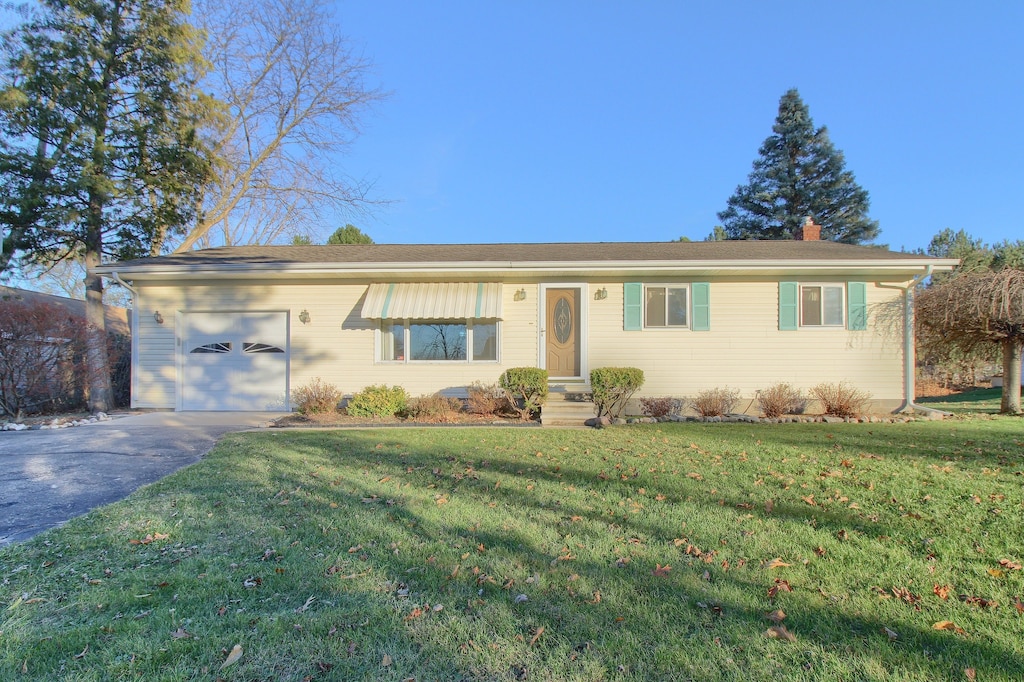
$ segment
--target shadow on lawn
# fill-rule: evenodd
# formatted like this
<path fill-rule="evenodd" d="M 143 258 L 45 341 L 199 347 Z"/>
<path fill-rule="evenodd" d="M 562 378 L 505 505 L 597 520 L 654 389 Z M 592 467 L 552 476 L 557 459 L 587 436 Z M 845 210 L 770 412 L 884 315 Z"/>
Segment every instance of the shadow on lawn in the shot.
<path fill-rule="evenodd" d="M 699 561 L 679 565 L 672 574 L 657 576 L 641 561 L 619 572 L 609 572 L 609 565 L 572 559 L 559 564 L 549 547 L 539 547 L 512 527 L 506 530 L 439 527 L 405 504 L 401 490 L 391 494 L 395 504 L 386 503 L 391 488 L 370 477 L 348 482 L 353 491 L 331 489 L 324 492 L 358 508 L 369 496 L 371 513 L 383 515 L 392 528 L 372 540 L 382 548 L 401 535 L 411 547 L 446 534 L 468 552 L 467 565 L 493 563 L 495 555 L 512 564 L 519 562 L 524 572 L 542 574 L 544 589 L 532 589 L 539 595 L 517 605 L 512 597 L 526 586 L 501 587 L 504 576 L 466 572 L 454 575 L 452 565 L 424 564 L 422 555 L 375 552 L 369 561 L 389 575 L 406 577 L 417 601 L 465 604 L 462 615 L 470 622 L 516 623 L 511 630 L 488 635 L 510 644 L 506 670 L 480 669 L 494 658 L 474 656 L 470 640 L 460 652 L 449 649 L 450 643 L 432 641 L 429 634 L 417 638 L 421 657 L 455 660 L 467 677 L 510 675 L 542 665 L 548 672 L 567 670 L 587 659 L 604 669 L 628 672 L 642 657 L 648 674 L 669 675 L 682 670 L 709 678 L 717 671 L 703 668 L 760 650 L 784 665 L 800 666 L 811 677 L 826 658 L 845 659 L 851 674 L 868 674 L 855 658 L 870 659 L 875 669 L 896 675 L 959 676 L 965 668 L 987 668 L 1010 679 L 1024 678 L 1024 666 L 1017 654 L 994 643 L 919 626 L 910 615 L 885 621 L 850 614 L 813 592 L 778 595 L 778 604 L 791 613 L 785 624 L 799 638 L 795 646 L 755 637 L 769 626 L 763 615 L 775 605 L 765 597 L 772 574 L 760 573 L 746 579 Z M 328 435 L 304 445 L 301 438 L 288 444 L 309 457 L 304 466 L 275 472 L 284 486 L 310 486 L 308 466 L 330 468 L 332 455 L 372 472 L 381 467 L 424 477 L 441 493 L 475 496 L 558 523 L 566 517 L 578 515 L 603 524 L 620 523 L 623 535 L 646 536 L 650 542 L 667 542 L 671 536 L 658 526 L 564 504 L 550 498 L 539 504 L 538 495 L 493 485 L 501 477 L 593 486 L 607 497 L 626 497 L 635 488 L 618 479 L 596 479 L 592 472 L 531 462 L 525 452 L 519 461 L 490 462 L 483 448 L 456 455 L 445 449 L 404 449 L 400 433 L 347 432 Z M 864 523 L 851 513 L 804 509 L 794 505 L 778 505 L 770 518 L 804 524 L 811 518 L 835 532 Z M 695 639 L 722 652 L 701 660 L 680 660 L 670 642 Z M 735 590 L 754 595 L 764 603 L 764 610 L 747 608 L 738 600 L 721 596 L 709 601 L 705 570 L 724 596 Z M 672 489 L 677 498 L 709 497 L 704 485 L 682 477 Z M 823 435 L 786 434 L 776 434 L 793 447 L 826 447 Z M 337 519 L 339 534 L 363 538 L 371 528 L 354 518 Z M 647 605 L 623 620 L 613 605 L 624 600 Z M 899 454 L 873 439 L 862 441 L 883 457 Z M 389 636 L 406 640 L 414 626 L 399 626 Z M 838 437 L 849 447 L 859 447 L 860 439 L 845 433 Z M 606 599 L 596 601 L 591 590 L 599 579 Z M 323 519 L 303 519 L 300 511 L 293 522 L 321 524 Z M 477 543 L 486 547 L 487 559 L 473 554 Z M 548 635 L 524 646 L 542 627 Z M 900 633 L 892 643 L 883 627 Z M 655 651 L 650 644 L 654 632 L 660 633 Z M 323 443 L 334 443 L 334 452 L 325 451 Z M 746 501 L 726 500 L 726 505 L 737 506 Z M 808 641 L 819 648 L 808 653 Z M 731 676 L 726 667 L 716 673 Z"/>

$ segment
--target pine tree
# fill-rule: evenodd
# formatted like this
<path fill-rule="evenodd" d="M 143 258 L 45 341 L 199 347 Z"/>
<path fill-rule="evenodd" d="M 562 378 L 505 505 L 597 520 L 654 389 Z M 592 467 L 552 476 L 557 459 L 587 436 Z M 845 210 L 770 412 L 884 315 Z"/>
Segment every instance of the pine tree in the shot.
<path fill-rule="evenodd" d="M 878 223 L 868 218 L 869 199 L 867 191 L 857 184 L 852 173 L 846 169 L 843 153 L 834 148 L 825 127 L 815 129 L 807 107 L 796 89 L 790 89 L 781 99 L 772 135 L 762 144 L 746 185 L 739 186 L 727 203 L 727 209 L 717 214 L 730 239 L 791 239 L 808 215 L 822 227 L 821 238 L 846 243 L 860 243 L 873 240 L 878 234 Z"/>
<path fill-rule="evenodd" d="M 87 305 L 89 398 L 91 410 L 109 410 L 111 400 L 102 304 L 103 282 L 91 269 L 105 260 L 146 256 L 168 231 L 175 231 L 193 220 L 201 186 L 210 175 L 205 150 L 196 133 L 196 123 L 209 111 L 194 85 L 202 69 L 200 35 L 184 21 L 189 12 L 188 0 L 42 0 L 26 23 L 3 35 L 3 60 L 0 73 L 0 176 L 5 178 L 0 201 L 0 226 L 8 227 L 6 243 L 30 262 L 47 263 L 80 254 L 86 268 L 84 281 Z"/>

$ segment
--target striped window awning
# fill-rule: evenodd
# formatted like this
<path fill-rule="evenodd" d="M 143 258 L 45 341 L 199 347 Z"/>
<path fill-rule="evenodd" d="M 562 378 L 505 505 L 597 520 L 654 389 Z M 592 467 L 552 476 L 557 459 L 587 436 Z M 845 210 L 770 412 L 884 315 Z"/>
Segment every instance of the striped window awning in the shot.
<path fill-rule="evenodd" d="M 441 320 L 476 319 L 502 319 L 502 283 L 464 283 L 376 283 L 369 286 L 362 309 L 362 317 L 370 319 L 418 319 Z"/>

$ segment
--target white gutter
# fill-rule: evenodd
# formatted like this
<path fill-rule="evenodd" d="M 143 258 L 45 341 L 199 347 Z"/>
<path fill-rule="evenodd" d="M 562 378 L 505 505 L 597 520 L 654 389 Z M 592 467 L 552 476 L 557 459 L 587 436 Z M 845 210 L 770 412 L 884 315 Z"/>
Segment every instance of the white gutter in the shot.
<path fill-rule="evenodd" d="M 916 395 L 915 384 L 916 369 L 915 358 L 913 293 L 917 285 L 932 274 L 934 265 L 927 265 L 925 272 L 914 277 L 908 285 L 896 285 L 881 283 L 876 283 L 877 287 L 903 290 L 904 322 L 904 402 L 897 411 L 902 412 L 919 411 L 927 415 L 936 414 L 949 417 L 951 413 L 933 408 L 920 405 L 915 402 Z"/>

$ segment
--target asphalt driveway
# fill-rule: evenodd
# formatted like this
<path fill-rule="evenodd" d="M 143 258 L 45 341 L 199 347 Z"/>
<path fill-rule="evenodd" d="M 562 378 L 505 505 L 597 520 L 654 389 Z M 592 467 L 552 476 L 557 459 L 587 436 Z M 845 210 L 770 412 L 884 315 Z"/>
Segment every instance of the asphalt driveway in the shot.
<path fill-rule="evenodd" d="M 122 499 L 137 489 L 201 459 L 224 433 L 262 427 L 281 413 L 197 412 L 155 412 L 118 417 L 110 421 L 57 430 L 12 431 L 0 432 L 0 546 L 27 539 L 44 530 L 61 524 L 96 507 Z"/>

